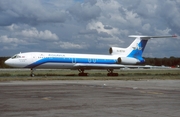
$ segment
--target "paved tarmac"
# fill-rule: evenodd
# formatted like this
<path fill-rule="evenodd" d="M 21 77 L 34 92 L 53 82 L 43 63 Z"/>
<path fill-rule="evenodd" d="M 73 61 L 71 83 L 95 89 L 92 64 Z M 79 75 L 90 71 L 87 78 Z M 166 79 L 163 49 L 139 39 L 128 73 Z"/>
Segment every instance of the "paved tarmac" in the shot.
<path fill-rule="evenodd" d="M 0 82 L 0 117 L 180 117 L 180 80 L 155 80 L 133 81 L 118 81 L 114 80 L 104 81 L 79 81 L 20 81 L 4 82 Z"/>

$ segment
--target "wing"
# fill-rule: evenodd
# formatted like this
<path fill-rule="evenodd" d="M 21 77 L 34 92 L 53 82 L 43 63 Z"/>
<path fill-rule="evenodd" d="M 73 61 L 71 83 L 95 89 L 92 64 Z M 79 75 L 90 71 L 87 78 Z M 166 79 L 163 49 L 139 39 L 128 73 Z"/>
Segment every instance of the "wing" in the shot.
<path fill-rule="evenodd" d="M 73 69 L 113 69 L 128 68 L 149 68 L 152 66 L 147 66 L 133 65 L 128 65 L 114 64 L 88 64 L 82 63 L 78 63 L 76 64 L 75 64 Z"/>

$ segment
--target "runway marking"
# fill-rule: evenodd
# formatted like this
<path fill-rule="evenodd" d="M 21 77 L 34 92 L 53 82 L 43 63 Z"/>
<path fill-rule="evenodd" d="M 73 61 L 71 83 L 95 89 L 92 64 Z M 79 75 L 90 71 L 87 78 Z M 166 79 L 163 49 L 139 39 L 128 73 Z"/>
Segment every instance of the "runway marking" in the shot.
<path fill-rule="evenodd" d="M 156 92 L 146 91 L 140 91 L 140 93 L 153 94 L 157 95 L 161 95 L 165 93 Z"/>
<path fill-rule="evenodd" d="M 41 98 L 44 100 L 51 100 L 51 97 L 43 97 L 45 98 Z"/>

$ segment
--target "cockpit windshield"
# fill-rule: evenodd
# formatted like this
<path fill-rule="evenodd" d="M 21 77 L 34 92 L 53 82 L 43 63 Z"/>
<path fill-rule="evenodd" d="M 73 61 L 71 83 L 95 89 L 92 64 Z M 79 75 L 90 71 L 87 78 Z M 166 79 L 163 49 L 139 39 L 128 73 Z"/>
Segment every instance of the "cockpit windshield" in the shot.
<path fill-rule="evenodd" d="M 12 59 L 21 58 L 21 56 L 17 55 L 15 55 L 11 57 Z"/>

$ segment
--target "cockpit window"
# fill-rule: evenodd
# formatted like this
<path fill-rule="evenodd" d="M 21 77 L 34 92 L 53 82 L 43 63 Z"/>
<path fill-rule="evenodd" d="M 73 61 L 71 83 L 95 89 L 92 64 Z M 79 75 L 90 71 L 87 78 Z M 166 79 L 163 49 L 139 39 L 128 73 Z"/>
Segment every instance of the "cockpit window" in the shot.
<path fill-rule="evenodd" d="M 15 55 L 11 57 L 12 59 L 21 58 L 21 56 L 17 55 Z"/>
<path fill-rule="evenodd" d="M 17 57 L 17 55 L 15 55 L 11 57 L 13 59 Z"/>

